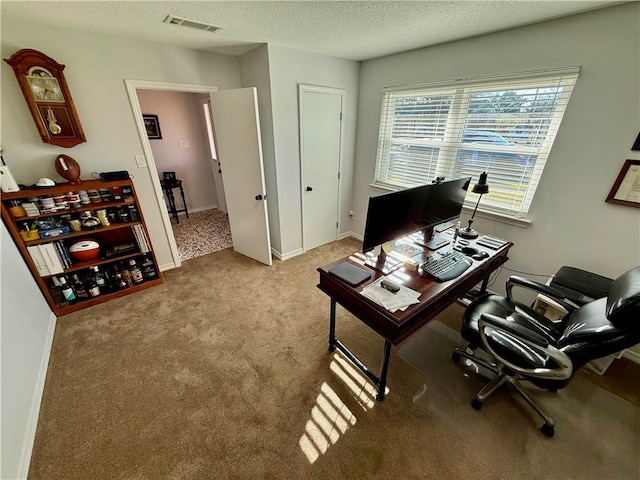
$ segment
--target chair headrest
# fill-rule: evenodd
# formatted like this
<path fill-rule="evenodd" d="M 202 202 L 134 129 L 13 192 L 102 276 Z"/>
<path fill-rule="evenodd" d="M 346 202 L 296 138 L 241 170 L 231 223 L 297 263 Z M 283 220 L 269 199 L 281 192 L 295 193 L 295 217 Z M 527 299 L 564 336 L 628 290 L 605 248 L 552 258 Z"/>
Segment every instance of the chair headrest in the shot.
<path fill-rule="evenodd" d="M 640 328 L 640 266 L 632 269 L 623 274 L 615 280 L 610 287 L 607 299 L 606 311 L 608 320 L 615 326 L 621 328 Z"/>

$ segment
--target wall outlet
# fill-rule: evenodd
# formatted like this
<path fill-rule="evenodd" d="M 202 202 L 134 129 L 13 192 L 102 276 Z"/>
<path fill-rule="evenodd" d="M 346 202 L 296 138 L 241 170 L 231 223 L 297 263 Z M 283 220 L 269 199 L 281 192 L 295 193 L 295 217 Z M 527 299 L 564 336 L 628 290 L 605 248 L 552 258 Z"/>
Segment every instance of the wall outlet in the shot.
<path fill-rule="evenodd" d="M 135 155 L 134 157 L 137 165 L 139 168 L 143 168 L 146 167 L 146 161 L 144 155 Z"/>
<path fill-rule="evenodd" d="M 182 149 L 190 148 L 190 144 L 189 141 L 178 141 L 178 146 L 181 150 Z"/>

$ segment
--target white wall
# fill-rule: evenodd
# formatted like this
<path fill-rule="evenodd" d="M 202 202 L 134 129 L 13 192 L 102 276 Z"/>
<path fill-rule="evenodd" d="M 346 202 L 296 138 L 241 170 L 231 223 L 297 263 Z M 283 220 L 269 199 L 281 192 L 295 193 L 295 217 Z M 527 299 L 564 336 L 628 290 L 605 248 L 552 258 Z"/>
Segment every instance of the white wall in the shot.
<path fill-rule="evenodd" d="M 187 205 L 190 212 L 214 208 L 218 205 L 210 149 L 203 124 L 205 124 L 201 94 L 195 93 L 139 89 L 137 92 L 140 105 L 143 113 L 158 115 L 162 139 L 149 140 L 160 179 L 165 171 L 175 171 L 178 179 L 182 180 Z M 182 209 L 182 202 L 178 190 L 174 190 L 177 208 Z M 179 141 L 189 141 L 189 148 L 179 148 Z"/>
<path fill-rule="evenodd" d="M 279 218 L 282 254 L 286 256 L 302 252 L 301 184 L 298 121 L 298 83 L 346 89 L 346 109 L 343 116 L 344 125 L 343 153 L 340 216 L 341 233 L 350 232 L 351 226 L 348 213 L 351 206 L 358 87 L 359 62 L 325 56 L 274 45 L 268 45 L 271 82 L 274 144 L 278 192 Z"/>
<path fill-rule="evenodd" d="M 217 86 L 220 90 L 241 87 L 239 61 L 234 57 L 152 43 L 18 23 L 3 13 L 1 55 L 7 58 L 21 48 L 33 48 L 43 52 L 66 66 L 65 75 L 88 142 L 66 149 L 42 143 L 10 66 L 2 62 L 2 89 L 1 93 L 2 141 L 5 160 L 19 183 L 31 185 L 40 177 L 46 176 L 62 181 L 55 171 L 53 158 L 60 153 L 68 154 L 78 161 L 82 169 L 82 178 L 90 178 L 91 172 L 127 170 L 134 175 L 134 181 L 159 265 L 173 264 L 168 239 L 162 223 L 161 212 L 148 169 L 136 167 L 134 155 L 144 154 L 124 83 L 125 79 Z"/>
<path fill-rule="evenodd" d="M 572 265 L 613 278 L 640 263 L 640 209 L 608 204 L 604 201 L 625 159 L 640 157 L 640 153 L 629 150 L 640 128 L 640 4 L 633 3 L 498 33 L 363 62 L 361 72 L 354 192 L 354 204 L 358 234 L 363 232 L 368 196 L 381 193 L 368 185 L 373 181 L 382 93 L 383 87 L 576 65 L 581 65 L 582 69 L 530 211 L 531 225 L 523 228 L 481 218 L 473 226 L 480 231 L 512 240 L 515 244 L 506 267 L 531 273 L 552 274 L 562 265 Z M 508 270 L 503 272 L 492 288 L 501 292 Z"/>
<path fill-rule="evenodd" d="M 2 397 L 1 405 L 0 478 L 5 479 L 26 478 L 32 449 L 55 324 L 55 318 L 41 294 L 37 285 L 23 261 L 3 222 L 0 228 L 1 232 L 0 243 L 2 272 L 0 282 L 0 295 L 2 299 L 0 309 L 1 357 L 0 390 Z"/>

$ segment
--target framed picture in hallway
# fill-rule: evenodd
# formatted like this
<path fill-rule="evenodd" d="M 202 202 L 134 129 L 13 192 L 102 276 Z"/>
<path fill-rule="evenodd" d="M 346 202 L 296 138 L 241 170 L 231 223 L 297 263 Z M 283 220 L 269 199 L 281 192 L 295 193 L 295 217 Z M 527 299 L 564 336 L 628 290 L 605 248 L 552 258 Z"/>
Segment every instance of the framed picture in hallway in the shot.
<path fill-rule="evenodd" d="M 149 139 L 162 139 L 162 137 L 158 119 L 158 116 L 153 114 L 143 114 L 143 118 L 146 131 Z"/>

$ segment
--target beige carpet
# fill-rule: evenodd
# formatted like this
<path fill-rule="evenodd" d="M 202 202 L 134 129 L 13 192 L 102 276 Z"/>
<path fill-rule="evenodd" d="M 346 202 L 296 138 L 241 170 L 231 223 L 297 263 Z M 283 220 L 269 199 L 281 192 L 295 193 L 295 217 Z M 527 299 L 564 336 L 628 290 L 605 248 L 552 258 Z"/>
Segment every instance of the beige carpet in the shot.
<path fill-rule="evenodd" d="M 476 412 L 467 406 L 473 389 L 444 352 L 439 360 L 445 374 L 424 376 L 392 351 L 388 395 L 384 402 L 373 401 L 373 388 L 337 353 L 327 352 L 329 299 L 317 289 L 317 267 L 357 250 L 360 243 L 348 240 L 324 246 L 268 268 L 228 249 L 183 262 L 183 267 L 165 273 L 165 284 L 66 316 L 58 319 L 29 475 L 32 479 L 182 479 L 471 478 L 511 478 L 486 441 L 477 441 L 486 425 L 488 439 L 492 438 L 491 411 L 512 408 L 509 402 L 486 405 L 486 411 Z M 558 466 L 531 465 L 531 443 L 544 441 L 550 451 L 568 441 L 572 432 L 559 430 L 555 440 L 544 439 L 524 415 L 517 418 L 528 430 L 514 441 L 507 431 L 499 443 L 518 478 L 558 478 Z M 382 347 L 381 339 L 339 307 L 336 334 L 369 365 L 379 365 Z M 590 448 L 572 451 L 572 464 L 587 464 L 595 453 L 612 461 L 630 449 L 623 436 L 614 444 L 605 443 L 599 431 L 604 420 L 593 418 L 579 444 Z M 440 405 L 417 407 L 412 398 L 427 384 L 425 399 Z M 618 420 L 619 415 L 604 408 L 599 416 Z M 578 405 L 587 391 L 575 389 Z M 594 478 L 603 471 L 592 471 L 582 478 Z"/>
<path fill-rule="evenodd" d="M 488 380 L 475 374 L 476 370 L 461 358 L 457 364 L 452 361 L 444 362 L 456 346 L 465 345 L 457 332 L 439 322 L 431 322 L 399 349 L 399 356 L 425 375 L 427 386 L 414 397 L 415 404 L 436 421 L 451 431 L 465 437 L 470 445 L 484 443 L 484 457 L 506 478 L 550 478 L 549 473 L 554 471 L 553 478 L 631 479 L 640 477 L 640 409 L 631 403 L 601 388 L 579 375 L 564 389 L 554 394 L 527 384 L 533 397 L 556 421 L 556 436 L 552 439 L 547 438 L 537 429 L 544 423 L 517 394 L 506 385 L 483 403 L 481 411 L 474 410 L 469 402 Z M 517 462 L 504 452 L 516 450 L 526 451 L 526 457 Z"/>

